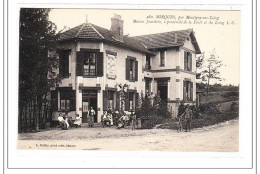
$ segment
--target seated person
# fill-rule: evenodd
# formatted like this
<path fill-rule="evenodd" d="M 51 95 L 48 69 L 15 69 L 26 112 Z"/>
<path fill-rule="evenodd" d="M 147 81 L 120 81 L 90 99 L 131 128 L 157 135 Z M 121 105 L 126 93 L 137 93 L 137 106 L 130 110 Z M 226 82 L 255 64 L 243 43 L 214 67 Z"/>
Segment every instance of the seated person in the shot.
<path fill-rule="evenodd" d="M 112 113 L 108 113 L 108 115 L 107 115 L 109 122 L 110 120 L 110 125 L 113 126 L 113 117 Z"/>
<path fill-rule="evenodd" d="M 66 112 L 64 116 L 62 116 L 62 113 L 60 113 L 58 119 L 60 125 L 63 131 L 64 130 L 68 130 L 69 128 L 69 124 L 67 120 L 68 118 L 67 114 Z"/>
<path fill-rule="evenodd" d="M 103 128 L 108 122 L 109 124 L 109 128 L 111 126 L 111 122 L 106 111 L 102 112 L 104 113 L 102 116 L 102 124 Z"/>
<path fill-rule="evenodd" d="M 73 123 L 76 127 L 81 126 L 81 116 L 80 118 L 78 114 L 76 114 L 75 122 Z"/>

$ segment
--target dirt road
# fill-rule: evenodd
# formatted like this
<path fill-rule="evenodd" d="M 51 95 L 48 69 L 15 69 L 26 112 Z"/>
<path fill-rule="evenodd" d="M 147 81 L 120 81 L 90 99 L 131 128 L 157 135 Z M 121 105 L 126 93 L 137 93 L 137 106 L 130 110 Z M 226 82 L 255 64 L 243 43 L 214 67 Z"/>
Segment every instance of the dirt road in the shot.
<path fill-rule="evenodd" d="M 239 128 L 238 120 L 233 120 L 216 125 L 193 130 L 190 132 L 183 132 L 177 133 L 175 130 L 163 129 L 139 130 L 123 129 L 118 130 L 114 128 L 75 128 L 67 130 L 54 129 L 36 133 L 25 133 L 19 134 L 17 147 L 20 149 L 53 149 L 62 150 L 66 149 L 73 150 L 143 150 L 170 151 L 197 151 L 220 152 L 234 152 L 238 151 L 239 145 Z"/>

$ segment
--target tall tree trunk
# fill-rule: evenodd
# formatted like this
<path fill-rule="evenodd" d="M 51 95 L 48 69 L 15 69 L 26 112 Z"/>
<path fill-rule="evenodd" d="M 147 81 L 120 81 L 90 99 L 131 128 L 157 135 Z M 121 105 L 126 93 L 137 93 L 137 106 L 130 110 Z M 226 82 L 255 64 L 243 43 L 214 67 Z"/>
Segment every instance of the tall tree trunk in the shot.
<path fill-rule="evenodd" d="M 43 121 L 44 119 L 43 124 L 44 128 L 45 128 L 47 120 L 47 99 L 46 101 L 47 96 L 45 93 L 44 97 L 44 101 L 43 106 L 44 104 L 43 111 Z"/>
<path fill-rule="evenodd" d="M 37 96 L 36 103 L 37 101 L 36 110 L 36 131 L 39 131 L 39 116 L 38 109 L 39 105 L 38 98 Z"/>
<path fill-rule="evenodd" d="M 22 131 L 22 122 L 23 112 L 22 111 L 23 107 L 20 107 L 19 110 L 19 123 L 18 128 L 19 126 L 19 131 Z"/>
<path fill-rule="evenodd" d="M 37 120 L 37 116 L 35 115 L 37 115 L 36 112 L 37 108 L 36 107 L 36 102 L 34 99 L 33 104 L 33 129 L 37 130 L 36 129 Z"/>
<path fill-rule="evenodd" d="M 209 72 L 208 77 L 207 90 L 207 98 L 208 100 L 209 88 L 210 78 L 211 74 L 210 69 L 210 65 L 209 68 Z"/>
<path fill-rule="evenodd" d="M 32 129 L 32 102 L 30 102 L 29 105 L 29 124 L 30 124 L 29 128 Z"/>
<path fill-rule="evenodd" d="M 27 119 L 27 112 L 28 114 L 27 110 L 28 108 L 28 104 L 27 102 L 24 112 L 24 118 L 25 130 L 29 129 L 28 128 Z"/>

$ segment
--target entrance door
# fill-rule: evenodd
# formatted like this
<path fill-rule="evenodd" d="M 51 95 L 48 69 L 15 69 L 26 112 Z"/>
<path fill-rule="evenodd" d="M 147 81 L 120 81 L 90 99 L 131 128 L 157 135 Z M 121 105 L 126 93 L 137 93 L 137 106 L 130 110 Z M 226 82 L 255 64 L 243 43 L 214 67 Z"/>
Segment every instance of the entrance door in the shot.
<path fill-rule="evenodd" d="M 94 121 L 96 124 L 97 120 L 97 91 L 95 90 L 82 90 L 82 107 L 83 105 L 82 110 L 82 122 L 85 123 L 87 122 L 88 111 L 91 109 L 92 106 L 96 113 L 94 116 Z"/>
<path fill-rule="evenodd" d="M 157 87 L 158 91 L 158 94 L 162 100 L 166 103 L 167 103 L 168 95 L 168 80 L 158 80 L 157 83 L 158 87 L 157 85 L 158 89 Z"/>
<path fill-rule="evenodd" d="M 148 79 L 145 79 L 145 94 L 148 94 L 146 93 L 151 94 L 150 85 L 150 81 L 152 80 Z"/>

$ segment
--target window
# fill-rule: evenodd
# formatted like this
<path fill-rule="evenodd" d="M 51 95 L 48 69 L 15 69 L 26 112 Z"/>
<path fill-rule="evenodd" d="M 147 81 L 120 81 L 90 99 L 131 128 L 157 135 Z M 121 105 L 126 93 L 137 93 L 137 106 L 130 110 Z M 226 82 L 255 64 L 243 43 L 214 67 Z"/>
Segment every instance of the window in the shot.
<path fill-rule="evenodd" d="M 61 50 L 59 53 L 59 76 L 63 78 L 68 77 L 69 77 L 69 60 L 70 50 Z"/>
<path fill-rule="evenodd" d="M 146 69 L 150 70 L 151 68 L 151 66 L 150 55 L 146 55 L 146 62 L 145 69 Z"/>
<path fill-rule="evenodd" d="M 130 60 L 130 80 L 135 80 L 135 61 L 134 60 Z"/>
<path fill-rule="evenodd" d="M 71 111 L 71 110 L 75 110 L 75 104 L 76 106 L 75 97 L 75 91 L 71 90 L 63 90 L 61 91 L 60 92 L 60 110 Z"/>
<path fill-rule="evenodd" d="M 94 52 L 84 52 L 84 70 L 83 75 L 86 76 L 96 76 L 96 53 Z"/>
<path fill-rule="evenodd" d="M 116 107 L 116 103 L 115 98 L 116 100 L 116 95 L 114 91 L 108 91 L 108 95 L 107 102 L 108 102 L 107 105 L 109 109 L 110 107 L 113 111 Z"/>
<path fill-rule="evenodd" d="M 63 110 L 70 110 L 70 99 L 69 95 L 68 95 L 64 92 L 62 92 L 64 91 L 60 92 L 60 109 Z"/>
<path fill-rule="evenodd" d="M 96 49 L 83 49 L 83 48 L 76 52 L 76 76 L 87 76 L 102 77 L 103 75 L 104 64 L 103 63 L 104 57 L 104 53 Z"/>
<path fill-rule="evenodd" d="M 129 92 L 129 110 L 134 110 L 135 109 L 134 105 L 135 107 L 135 100 L 134 102 L 135 97 L 134 96 L 134 92 Z"/>
<path fill-rule="evenodd" d="M 190 52 L 186 52 L 185 50 L 184 55 L 184 70 L 188 71 L 192 71 L 192 54 Z"/>
<path fill-rule="evenodd" d="M 193 83 L 189 81 L 183 81 L 183 100 L 186 101 L 193 101 Z"/>
<path fill-rule="evenodd" d="M 160 66 L 165 66 L 165 51 L 160 51 Z"/>
<path fill-rule="evenodd" d="M 138 81 L 138 61 L 136 61 L 136 58 L 128 56 L 126 59 L 126 64 L 124 65 L 126 65 L 125 69 L 126 75 L 126 80 L 133 81 Z"/>

